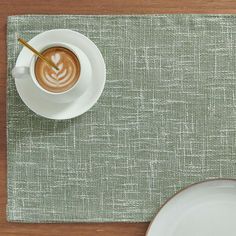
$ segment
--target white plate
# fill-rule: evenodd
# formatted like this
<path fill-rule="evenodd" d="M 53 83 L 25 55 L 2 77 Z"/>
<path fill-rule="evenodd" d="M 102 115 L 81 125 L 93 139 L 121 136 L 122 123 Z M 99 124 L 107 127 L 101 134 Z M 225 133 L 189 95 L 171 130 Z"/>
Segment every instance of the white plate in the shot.
<path fill-rule="evenodd" d="M 95 44 L 89 39 L 83 35 L 77 32 L 71 30 L 63 29 L 56 29 L 54 30 L 46 31 L 36 36 L 29 41 L 30 44 L 37 49 L 37 45 L 41 44 L 42 41 L 50 44 L 56 41 L 57 42 L 67 43 L 78 47 L 86 54 L 91 64 L 92 70 L 92 81 L 89 87 L 85 93 L 77 99 L 70 103 L 63 104 L 50 102 L 38 93 L 30 79 L 31 78 L 17 79 L 16 77 L 15 81 L 16 87 L 19 94 L 24 103 L 34 112 L 39 115 L 47 118 L 60 120 L 73 118 L 82 114 L 88 110 L 96 103 L 98 99 L 101 95 L 104 88 L 106 78 L 106 74 L 105 63 L 101 53 Z M 16 62 L 16 66 L 21 66 L 25 67 L 29 66 L 32 53 L 27 49 L 23 48 L 20 53 L 18 57 Z"/>
<path fill-rule="evenodd" d="M 179 192 L 166 202 L 150 225 L 148 230 L 146 236 L 236 236 L 236 180 L 224 180 L 212 180 L 193 185 Z"/>

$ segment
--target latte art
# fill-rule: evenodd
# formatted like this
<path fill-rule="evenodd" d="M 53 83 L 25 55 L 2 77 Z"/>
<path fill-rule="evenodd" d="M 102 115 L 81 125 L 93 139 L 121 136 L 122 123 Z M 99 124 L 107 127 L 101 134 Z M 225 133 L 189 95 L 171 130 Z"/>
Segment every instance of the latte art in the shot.
<path fill-rule="evenodd" d="M 42 53 L 45 57 L 52 61 L 60 69 L 57 70 L 49 65 L 39 58 L 37 60 L 35 64 L 35 72 L 36 78 L 39 84 L 45 89 L 51 92 L 60 93 L 58 92 L 63 92 L 71 88 L 76 83 L 79 78 L 80 72 L 80 65 L 79 61 L 73 52 L 63 47 L 53 47 L 46 50 Z"/>

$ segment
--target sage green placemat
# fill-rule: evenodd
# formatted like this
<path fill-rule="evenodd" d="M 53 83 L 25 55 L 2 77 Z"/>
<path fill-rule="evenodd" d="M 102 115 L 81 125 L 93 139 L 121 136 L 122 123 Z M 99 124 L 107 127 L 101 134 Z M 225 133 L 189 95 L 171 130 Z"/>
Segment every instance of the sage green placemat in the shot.
<path fill-rule="evenodd" d="M 135 16 L 55 16 L 34 15 L 30 16 L 13 16 L 8 18 L 8 113 L 7 117 L 8 145 L 8 203 L 7 208 L 9 221 L 34 222 L 96 222 L 119 221 L 137 222 L 151 220 L 162 203 L 179 189 L 192 183 L 209 178 L 222 177 L 236 177 L 236 24 L 236 17 L 228 15 L 157 15 Z M 107 80 L 104 92 L 96 105 L 85 114 L 75 119 L 64 121 L 53 121 L 39 117 L 28 109 L 17 94 L 11 72 L 21 47 L 17 42 L 18 35 L 28 40 L 41 32 L 56 28 L 66 28 L 75 30 L 87 36 L 96 43 L 104 56 L 107 68 Z"/>

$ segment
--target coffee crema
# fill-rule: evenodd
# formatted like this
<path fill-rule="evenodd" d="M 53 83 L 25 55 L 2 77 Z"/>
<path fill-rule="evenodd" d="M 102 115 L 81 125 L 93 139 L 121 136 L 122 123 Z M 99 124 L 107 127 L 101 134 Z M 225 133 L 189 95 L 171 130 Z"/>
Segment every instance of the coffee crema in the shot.
<path fill-rule="evenodd" d="M 51 92 L 58 93 L 66 91 L 73 87 L 79 78 L 80 72 L 80 63 L 78 59 L 74 53 L 68 49 L 63 47 L 52 47 L 42 51 L 42 55 L 56 64 L 59 70 L 57 70 L 49 65 L 39 58 L 37 58 L 35 65 L 35 75 L 38 82 L 44 89 Z"/>

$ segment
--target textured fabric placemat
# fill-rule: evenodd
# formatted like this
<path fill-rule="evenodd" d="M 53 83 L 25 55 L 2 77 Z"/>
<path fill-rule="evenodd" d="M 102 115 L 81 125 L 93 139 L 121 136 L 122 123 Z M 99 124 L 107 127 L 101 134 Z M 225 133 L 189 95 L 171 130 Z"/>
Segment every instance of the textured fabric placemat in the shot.
<path fill-rule="evenodd" d="M 157 15 L 135 16 L 74 16 L 70 15 L 56 16 L 32 15 L 34 16 L 13 16 L 8 18 L 8 111 L 7 115 L 8 147 L 8 203 L 7 208 L 9 221 L 34 222 L 96 222 L 119 221 L 137 222 L 151 220 L 162 203 L 180 188 L 201 180 L 218 177 L 236 177 L 236 56 L 236 17 L 228 15 Z M 105 89 L 97 104 L 89 111 L 83 115 L 74 119 L 65 121 L 53 121 L 39 117 L 28 109 L 17 94 L 11 72 L 21 47 L 17 42 L 18 35 L 28 40 L 41 32 L 55 28 L 66 28 L 75 30 L 85 35 L 95 42 L 104 56 L 107 68 L 107 79 Z"/>

